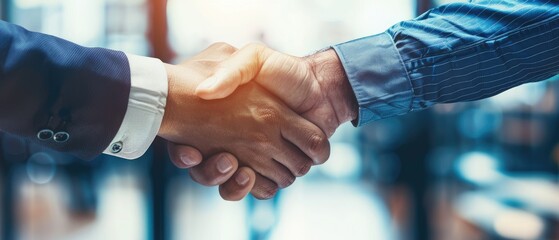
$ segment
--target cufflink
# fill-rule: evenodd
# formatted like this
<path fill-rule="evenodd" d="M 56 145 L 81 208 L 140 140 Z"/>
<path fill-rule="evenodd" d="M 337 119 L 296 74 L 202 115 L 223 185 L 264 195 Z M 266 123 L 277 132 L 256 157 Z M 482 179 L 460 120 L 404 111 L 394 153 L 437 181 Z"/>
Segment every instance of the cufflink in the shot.
<path fill-rule="evenodd" d="M 55 142 L 59 143 L 63 143 L 68 141 L 70 137 L 69 133 L 65 132 L 66 131 L 62 131 L 54 134 L 53 139 Z"/>
<path fill-rule="evenodd" d="M 37 134 L 37 138 L 42 141 L 46 141 L 52 139 L 54 135 L 54 132 L 52 130 L 48 129 L 41 129 Z"/>
<path fill-rule="evenodd" d="M 117 141 L 119 142 L 116 142 L 112 144 L 110 149 L 111 153 L 116 154 L 122 151 L 123 147 L 123 143 L 121 141 Z"/>

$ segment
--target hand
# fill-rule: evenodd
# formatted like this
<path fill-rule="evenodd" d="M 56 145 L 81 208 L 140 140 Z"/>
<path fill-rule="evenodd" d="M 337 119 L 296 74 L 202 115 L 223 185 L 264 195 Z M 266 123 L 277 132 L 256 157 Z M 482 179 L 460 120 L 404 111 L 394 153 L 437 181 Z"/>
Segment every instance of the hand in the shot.
<path fill-rule="evenodd" d="M 170 141 L 193 146 L 199 149 L 207 156 L 220 152 L 227 151 L 239 158 L 242 166 L 247 166 L 257 171 L 255 185 L 252 194 L 259 198 L 269 198 L 274 194 L 278 187 L 282 188 L 291 184 L 297 176 L 305 174 L 313 163 L 318 164 L 324 162 L 329 154 L 329 146 L 326 137 L 319 128 L 299 116 L 268 93 L 256 85 L 240 88 L 238 92 L 224 100 L 212 101 L 204 101 L 194 96 L 194 90 L 200 81 L 206 78 L 213 72 L 211 66 L 197 62 L 188 62 L 179 66 L 166 65 L 169 76 L 169 93 L 165 115 L 158 135 Z"/>
<path fill-rule="evenodd" d="M 201 153 L 196 149 L 192 147 L 169 142 L 168 147 L 169 155 L 171 160 L 178 168 L 185 169 L 190 168 L 190 174 L 193 180 L 205 186 L 215 186 L 220 185 L 219 191 L 223 199 L 231 201 L 238 201 L 245 197 L 254 187 L 256 175 L 252 169 L 247 167 L 239 167 L 238 160 L 231 153 L 218 153 L 204 160 Z"/>
<path fill-rule="evenodd" d="M 229 153 L 218 153 L 204 160 L 202 154 L 196 149 L 189 146 L 168 142 L 167 144 L 170 159 L 176 167 L 183 169 L 190 169 L 190 174 L 193 180 L 205 186 L 213 186 L 220 185 L 219 192 L 225 200 L 236 201 L 240 200 L 250 192 L 255 183 L 255 174 L 253 170 L 247 167 L 239 167 L 237 158 Z M 237 49 L 225 43 L 217 43 L 212 45 L 187 61 L 182 64 L 186 65 L 190 62 L 196 62 L 199 64 L 208 64 L 210 68 L 216 63 L 222 61 L 238 50 Z"/>
<path fill-rule="evenodd" d="M 290 107 L 307 119 L 317 125 L 329 136 L 334 133 L 338 126 L 347 121 L 356 119 L 358 108 L 357 101 L 338 57 L 334 50 L 329 50 L 304 58 L 295 57 L 280 53 L 258 44 L 251 44 L 235 53 L 229 58 L 218 65 L 215 74 L 200 84 L 196 90 L 196 94 L 200 97 L 207 100 L 224 98 L 228 96 L 240 86 L 254 80 L 281 99 Z"/>

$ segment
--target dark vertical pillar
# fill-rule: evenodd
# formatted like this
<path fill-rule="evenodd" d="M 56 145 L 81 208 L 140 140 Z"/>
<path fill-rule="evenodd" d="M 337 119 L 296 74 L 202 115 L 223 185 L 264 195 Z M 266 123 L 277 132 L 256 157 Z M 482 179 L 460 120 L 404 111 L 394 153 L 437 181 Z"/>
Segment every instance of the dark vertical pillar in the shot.
<path fill-rule="evenodd" d="M 169 218 L 167 217 L 166 198 L 166 190 L 168 183 L 168 179 L 166 175 L 166 170 L 165 165 L 166 161 L 165 156 L 166 152 L 165 147 L 165 142 L 161 139 L 157 138 L 152 146 L 154 151 L 150 172 L 151 184 L 151 200 L 152 204 L 151 209 L 151 232 L 153 240 L 162 240 L 169 239 L 167 232 Z"/>
<path fill-rule="evenodd" d="M 401 167 L 398 182 L 409 189 L 411 194 L 409 200 L 411 212 L 410 218 L 407 219 L 409 228 L 409 240 L 423 240 L 432 239 L 431 228 L 430 224 L 432 220 L 427 195 L 431 181 L 431 177 L 428 171 L 428 157 L 429 153 L 432 148 L 430 126 L 432 118 L 431 112 L 427 111 L 423 111 L 399 117 L 406 127 L 406 135 L 401 144 L 393 150 L 400 160 L 401 158 Z"/>
<path fill-rule="evenodd" d="M 159 58 L 164 62 L 168 62 L 172 60 L 176 56 L 169 45 L 168 36 L 167 12 L 166 10 L 167 4 L 167 0 L 148 0 L 149 12 L 149 18 L 148 39 L 150 43 L 153 57 Z"/>

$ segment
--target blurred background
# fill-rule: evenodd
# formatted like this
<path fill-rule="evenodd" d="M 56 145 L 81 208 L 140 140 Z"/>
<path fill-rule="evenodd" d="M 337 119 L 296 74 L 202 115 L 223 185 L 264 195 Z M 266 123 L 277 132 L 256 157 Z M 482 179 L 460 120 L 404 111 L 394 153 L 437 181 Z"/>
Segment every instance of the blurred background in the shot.
<path fill-rule="evenodd" d="M 342 126 L 332 139 L 332 157 L 325 165 L 316 168 L 271 200 L 263 201 L 248 198 L 240 202 L 227 202 L 220 199 L 217 189 L 199 186 L 190 179 L 187 172 L 175 169 L 168 159 L 163 142 L 157 140 L 144 157 L 131 161 L 104 156 L 88 162 L 35 146 L 12 136 L 0 133 L 0 239 L 106 239 L 269 240 L 408 239 L 412 240 L 531 239 L 540 240 L 559 239 L 559 82 L 551 80 L 518 87 L 493 98 L 471 103 L 440 105 L 426 111 L 380 121 L 362 128 L 353 128 L 350 124 Z M 30 29 L 62 37 L 86 46 L 100 46 L 142 55 L 155 56 L 167 62 L 176 62 L 186 59 L 214 42 L 224 41 L 240 47 L 250 42 L 262 42 L 277 50 L 300 56 L 306 55 L 333 44 L 381 32 L 399 21 L 409 19 L 430 8 L 455 1 L 402 0 L 126 0 L 0 0 L 0 18 Z"/>

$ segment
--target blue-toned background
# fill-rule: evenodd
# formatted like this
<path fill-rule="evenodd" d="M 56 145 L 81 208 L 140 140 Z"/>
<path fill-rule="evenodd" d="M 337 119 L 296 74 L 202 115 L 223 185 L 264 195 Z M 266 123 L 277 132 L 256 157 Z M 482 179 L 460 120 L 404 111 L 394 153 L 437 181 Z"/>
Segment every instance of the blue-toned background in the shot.
<path fill-rule="evenodd" d="M 227 202 L 220 199 L 217 189 L 199 186 L 190 179 L 187 172 L 175 169 L 166 156 L 164 143 L 158 141 L 143 158 L 132 161 L 103 156 L 89 163 L 28 144 L 16 138 L 0 133 L 0 239 L 103 239 L 272 240 L 362 240 L 437 239 L 441 240 L 502 239 L 559 239 L 559 82 L 550 80 L 516 88 L 490 99 L 479 102 L 436 106 L 430 110 L 380 121 L 361 128 L 354 128 L 349 124 L 342 126 L 332 139 L 332 157 L 325 165 L 315 168 L 289 188 L 281 191 L 274 200 L 262 201 L 249 198 L 239 202 Z M 155 56 L 169 62 L 184 60 L 214 42 L 223 41 L 241 47 L 250 42 L 263 42 L 275 49 L 299 56 L 310 54 L 329 45 L 381 32 L 398 21 L 409 19 L 428 8 L 455 1 L 396 0 L 129 0 L 1 0 L 0 15 L 3 19 L 34 30 L 62 37 L 86 46 L 101 46 L 137 54 Z"/>

